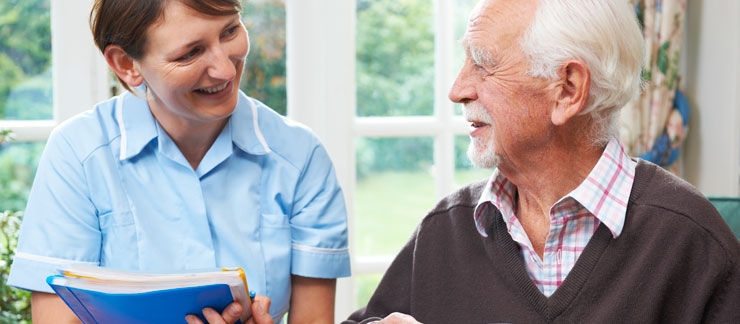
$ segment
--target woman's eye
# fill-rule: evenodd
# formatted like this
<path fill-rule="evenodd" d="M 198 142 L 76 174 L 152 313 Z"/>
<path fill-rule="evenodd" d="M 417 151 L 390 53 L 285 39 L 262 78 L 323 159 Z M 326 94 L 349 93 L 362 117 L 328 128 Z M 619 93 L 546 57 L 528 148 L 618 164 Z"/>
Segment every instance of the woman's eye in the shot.
<path fill-rule="evenodd" d="M 200 52 L 200 48 L 194 48 L 186 54 L 177 59 L 177 61 L 184 61 L 190 59 L 196 55 Z"/>
<path fill-rule="evenodd" d="M 224 31 L 223 36 L 223 37 L 227 37 L 232 35 L 236 33 L 239 26 L 234 26 Z"/>

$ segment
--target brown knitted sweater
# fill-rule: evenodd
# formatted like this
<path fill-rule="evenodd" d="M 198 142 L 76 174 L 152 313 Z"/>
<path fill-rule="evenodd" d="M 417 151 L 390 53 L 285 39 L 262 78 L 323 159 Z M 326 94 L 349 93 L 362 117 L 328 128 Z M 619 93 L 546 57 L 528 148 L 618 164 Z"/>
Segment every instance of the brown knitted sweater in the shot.
<path fill-rule="evenodd" d="M 615 240 L 604 224 L 600 225 L 566 279 L 550 298 L 543 296 L 528 276 L 517 244 L 512 240 L 498 211 L 488 215 L 487 222 L 489 237 L 484 238 L 476 230 L 472 214 L 484 185 L 483 181 L 463 188 L 444 199 L 428 214 L 389 268 L 367 306 L 353 313 L 345 323 L 365 323 L 382 318 L 395 311 L 409 314 L 424 323 L 740 323 L 740 243 L 710 203 L 689 184 L 650 163 L 639 160 L 623 231 Z"/>

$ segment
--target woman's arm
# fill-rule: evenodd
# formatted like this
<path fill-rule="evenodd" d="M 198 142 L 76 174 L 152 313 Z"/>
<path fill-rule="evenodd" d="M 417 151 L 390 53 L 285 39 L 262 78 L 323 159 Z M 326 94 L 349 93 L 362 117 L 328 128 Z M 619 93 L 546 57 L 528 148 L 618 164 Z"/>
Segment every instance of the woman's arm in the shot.
<path fill-rule="evenodd" d="M 34 291 L 32 294 L 32 299 L 31 303 L 32 307 L 32 320 L 34 324 L 54 324 L 58 323 L 63 324 L 80 324 L 81 322 L 63 301 L 62 299 L 55 294 Z"/>
<path fill-rule="evenodd" d="M 334 312 L 336 283 L 336 279 L 327 279 L 311 278 L 294 275 L 291 276 L 292 288 L 288 321 L 289 324 L 322 323 L 334 323 Z"/>

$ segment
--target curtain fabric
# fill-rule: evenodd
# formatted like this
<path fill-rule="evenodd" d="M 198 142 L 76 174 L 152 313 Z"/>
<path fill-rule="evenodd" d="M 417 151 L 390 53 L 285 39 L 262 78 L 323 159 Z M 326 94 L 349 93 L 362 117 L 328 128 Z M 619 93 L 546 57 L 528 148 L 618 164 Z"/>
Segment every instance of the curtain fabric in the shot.
<path fill-rule="evenodd" d="M 623 108 L 620 120 L 620 139 L 630 155 L 639 156 L 665 167 L 673 163 L 678 154 L 678 148 L 685 137 L 688 118 L 688 103 L 680 92 L 676 98 L 679 77 L 678 72 L 680 50 L 683 33 L 682 27 L 684 22 L 686 7 L 686 0 L 624 0 L 630 2 L 634 7 L 645 38 L 645 63 L 642 73 L 644 82 L 642 94 Z"/>

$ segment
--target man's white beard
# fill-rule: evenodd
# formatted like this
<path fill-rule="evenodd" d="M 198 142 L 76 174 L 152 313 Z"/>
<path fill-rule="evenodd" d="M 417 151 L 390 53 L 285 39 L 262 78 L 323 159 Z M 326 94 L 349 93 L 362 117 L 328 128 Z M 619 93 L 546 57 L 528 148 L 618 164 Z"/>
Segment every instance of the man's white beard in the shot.
<path fill-rule="evenodd" d="M 500 157 L 495 152 L 494 134 L 495 134 L 493 127 L 493 119 L 485 108 L 476 102 L 465 105 L 463 111 L 463 115 L 467 118 L 480 121 L 488 124 L 491 130 L 491 133 L 488 141 L 482 141 L 472 137 L 470 137 L 471 141 L 467 151 L 467 155 L 473 165 L 479 168 L 491 169 L 497 166 L 500 161 Z"/>

